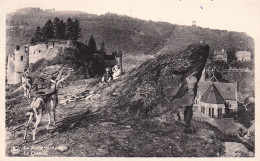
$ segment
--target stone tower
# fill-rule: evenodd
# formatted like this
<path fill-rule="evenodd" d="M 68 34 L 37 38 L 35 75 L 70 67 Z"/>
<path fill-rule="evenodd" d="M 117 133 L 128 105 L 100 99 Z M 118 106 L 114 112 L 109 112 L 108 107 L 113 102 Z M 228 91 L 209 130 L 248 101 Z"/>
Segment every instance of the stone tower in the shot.
<path fill-rule="evenodd" d="M 15 50 L 14 53 L 15 54 L 9 54 L 8 57 L 7 75 L 7 83 L 10 84 L 16 84 L 21 82 L 21 75 L 25 70 L 25 69 L 29 67 L 29 47 L 27 46 L 21 46 L 17 45 Z"/>

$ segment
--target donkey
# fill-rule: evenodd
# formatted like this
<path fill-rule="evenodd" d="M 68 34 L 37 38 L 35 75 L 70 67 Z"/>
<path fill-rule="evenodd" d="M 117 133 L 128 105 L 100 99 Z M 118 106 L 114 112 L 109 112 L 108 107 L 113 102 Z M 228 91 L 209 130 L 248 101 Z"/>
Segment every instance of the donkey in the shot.
<path fill-rule="evenodd" d="M 55 110 L 58 103 L 58 88 L 61 82 L 62 82 L 66 79 L 67 79 L 70 74 L 70 72 L 68 75 L 61 79 L 61 74 L 63 69 L 62 67 L 61 71 L 55 80 L 52 80 L 51 78 L 50 82 L 52 83 L 51 89 L 40 91 L 36 93 L 36 97 L 33 100 L 31 104 L 28 108 L 28 112 L 25 114 L 30 116 L 29 117 L 26 127 L 23 140 L 26 141 L 27 132 L 29 128 L 29 126 L 32 122 L 33 118 L 33 115 L 36 119 L 36 121 L 34 124 L 34 128 L 32 131 L 33 140 L 34 142 L 36 138 L 36 134 L 39 123 L 40 124 L 43 114 L 44 109 L 48 114 L 48 123 L 47 127 L 48 129 L 51 124 L 51 116 L 53 119 L 53 126 L 56 126 L 56 121 Z M 48 106 L 49 104 L 49 108 Z"/>

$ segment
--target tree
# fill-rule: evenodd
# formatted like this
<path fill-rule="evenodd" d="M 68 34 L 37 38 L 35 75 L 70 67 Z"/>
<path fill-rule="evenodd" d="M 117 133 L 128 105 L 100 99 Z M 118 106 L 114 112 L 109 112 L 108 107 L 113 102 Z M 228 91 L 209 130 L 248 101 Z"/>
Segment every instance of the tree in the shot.
<path fill-rule="evenodd" d="M 60 39 L 60 38 L 59 35 L 60 37 L 59 32 L 60 32 L 59 29 L 60 23 L 60 19 L 56 17 L 54 19 L 53 26 L 54 38 L 56 39 Z"/>
<path fill-rule="evenodd" d="M 58 39 L 66 39 L 66 26 L 63 20 L 61 20 L 58 27 L 58 34 L 57 32 L 58 36 L 57 34 Z"/>
<path fill-rule="evenodd" d="M 96 44 L 95 39 L 94 40 L 93 34 L 92 34 L 88 42 L 88 46 L 89 46 L 91 52 L 93 52 L 97 50 L 96 48 Z"/>
<path fill-rule="evenodd" d="M 66 39 L 71 40 L 73 39 L 73 33 L 74 27 L 72 19 L 69 17 L 66 22 Z"/>
<path fill-rule="evenodd" d="M 237 58 L 235 52 L 236 52 L 235 49 L 231 48 L 232 49 L 228 49 L 227 52 L 227 60 L 228 64 L 232 62 L 237 61 Z"/>
<path fill-rule="evenodd" d="M 216 68 L 216 70 L 221 71 L 225 69 L 228 69 L 229 68 L 228 64 L 224 61 L 220 60 L 216 60 L 212 62 L 212 66 Z"/>
<path fill-rule="evenodd" d="M 100 47 L 100 51 L 105 52 L 106 52 L 105 44 L 103 40 Z"/>
<path fill-rule="evenodd" d="M 240 69 L 244 69 L 248 68 L 249 70 L 253 70 L 254 68 L 254 61 L 243 62 L 241 61 L 235 61 L 231 63 L 230 62 L 230 66 L 234 68 Z"/>
<path fill-rule="evenodd" d="M 36 29 L 35 33 L 34 36 L 35 34 L 34 41 L 35 42 L 41 42 L 43 38 L 42 35 L 42 31 L 40 27 L 38 26 Z"/>
<path fill-rule="evenodd" d="M 81 31 L 80 22 L 76 19 L 73 23 L 73 30 L 72 39 L 76 41 L 76 39 L 77 41 L 79 37 L 80 39 L 81 35 Z"/>
<path fill-rule="evenodd" d="M 43 37 L 45 41 L 49 39 L 53 39 L 54 35 L 53 30 L 53 24 L 51 20 L 48 20 L 42 30 L 43 34 Z"/>

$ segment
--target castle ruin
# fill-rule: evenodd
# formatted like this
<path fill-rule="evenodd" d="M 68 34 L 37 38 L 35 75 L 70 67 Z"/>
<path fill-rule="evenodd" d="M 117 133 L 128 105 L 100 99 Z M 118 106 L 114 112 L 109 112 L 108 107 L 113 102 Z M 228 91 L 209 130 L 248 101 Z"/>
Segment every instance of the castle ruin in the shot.
<path fill-rule="evenodd" d="M 9 54 L 8 57 L 7 74 L 7 83 L 10 84 L 16 84 L 21 82 L 21 74 L 25 72 L 25 71 L 29 66 L 29 46 L 26 45 L 22 46 L 17 45 L 15 50 L 14 53 Z"/>

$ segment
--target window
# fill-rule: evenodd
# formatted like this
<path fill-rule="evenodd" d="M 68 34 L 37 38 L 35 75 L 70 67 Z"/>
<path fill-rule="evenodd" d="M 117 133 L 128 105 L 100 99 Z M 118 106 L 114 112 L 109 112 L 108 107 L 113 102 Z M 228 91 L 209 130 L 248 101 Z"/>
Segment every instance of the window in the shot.
<path fill-rule="evenodd" d="M 23 56 L 21 56 L 21 61 L 23 61 Z"/>
<path fill-rule="evenodd" d="M 205 107 L 201 107 L 201 112 L 204 113 L 205 113 Z"/>

